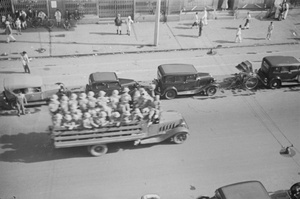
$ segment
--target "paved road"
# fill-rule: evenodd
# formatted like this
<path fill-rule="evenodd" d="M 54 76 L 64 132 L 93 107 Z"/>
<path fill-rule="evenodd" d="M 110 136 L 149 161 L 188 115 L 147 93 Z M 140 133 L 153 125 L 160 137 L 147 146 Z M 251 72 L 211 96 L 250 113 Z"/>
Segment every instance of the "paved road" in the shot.
<path fill-rule="evenodd" d="M 45 131 L 50 122 L 50 117 L 47 112 L 47 107 L 34 107 L 29 110 L 33 113 L 19 118 L 7 112 L 1 111 L 0 150 L 0 198 L 11 198 L 14 194 L 18 198 L 32 199 L 39 198 L 113 198 L 138 198 L 145 193 L 158 193 L 164 198 L 195 198 L 200 195 L 212 195 L 217 187 L 230 183 L 246 180 L 260 180 L 265 184 L 268 191 L 275 191 L 288 188 L 295 182 L 300 181 L 300 153 L 299 120 L 300 116 L 299 93 L 299 87 L 285 87 L 279 90 L 260 90 L 256 92 L 237 92 L 227 91 L 212 98 L 198 96 L 185 98 L 180 98 L 170 101 L 162 100 L 162 107 L 166 110 L 173 109 L 177 110 L 183 114 L 190 127 L 191 134 L 189 140 L 180 146 L 166 143 L 134 147 L 129 143 L 111 146 L 108 154 L 99 158 L 90 157 L 85 148 L 64 149 L 58 150 L 53 149 Z M 61 59 L 38 59 L 32 62 L 33 73 L 42 75 L 47 82 L 66 80 L 66 84 L 85 83 L 89 72 L 110 70 L 118 72 L 120 76 L 144 80 L 150 80 L 154 78 L 157 65 L 163 63 L 178 62 L 195 64 L 199 70 L 204 70 L 210 72 L 214 75 L 227 75 L 237 72 L 234 66 L 245 59 L 252 61 L 257 68 L 262 57 L 273 52 L 273 54 L 287 54 L 299 56 L 299 50 L 293 46 L 286 46 L 280 49 L 273 46 L 264 48 L 248 48 L 237 52 L 221 50 L 214 56 L 209 56 L 203 51 L 180 52 L 136 55 L 120 55 L 112 57 L 93 57 Z M 16 71 L 21 70 L 19 61 L 3 61 L 1 67 L 1 74 L 14 75 Z M 286 157 L 279 154 L 280 147 L 293 144 L 296 152 L 293 157 Z"/>

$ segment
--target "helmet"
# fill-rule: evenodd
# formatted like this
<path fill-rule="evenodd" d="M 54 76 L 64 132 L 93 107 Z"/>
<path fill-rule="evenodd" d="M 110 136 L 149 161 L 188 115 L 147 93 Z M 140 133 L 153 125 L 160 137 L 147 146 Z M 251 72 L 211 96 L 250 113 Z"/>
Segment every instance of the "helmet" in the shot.
<path fill-rule="evenodd" d="M 62 101 L 68 101 L 68 97 L 64 95 L 63 97 L 62 95 L 62 99 L 61 97 Z"/>
<path fill-rule="evenodd" d="M 89 91 L 88 93 L 88 97 L 94 97 L 94 92 L 93 91 Z"/>
<path fill-rule="evenodd" d="M 127 87 L 125 87 L 123 90 L 124 93 L 127 93 L 131 90 Z"/>
<path fill-rule="evenodd" d="M 107 117 L 107 113 L 103 111 L 102 110 L 99 114 L 99 116 L 103 117 Z"/>
<path fill-rule="evenodd" d="M 59 113 L 58 112 L 55 116 L 55 119 L 59 120 L 63 118 L 63 116 Z"/>
<path fill-rule="evenodd" d="M 119 91 L 117 90 L 113 90 L 112 93 L 112 95 L 118 95 L 119 93 Z"/>
<path fill-rule="evenodd" d="M 83 99 L 86 98 L 87 95 L 85 93 L 81 93 L 79 97 L 79 98 Z"/>
<path fill-rule="evenodd" d="M 73 100 L 77 99 L 77 95 L 74 93 L 72 93 L 70 97 L 70 99 L 74 99 Z"/>
<path fill-rule="evenodd" d="M 120 117 L 120 113 L 118 112 L 113 112 L 112 115 L 113 117 L 118 118 Z"/>
<path fill-rule="evenodd" d="M 91 114 L 87 112 L 85 112 L 84 115 L 85 118 L 87 118 L 91 117 Z"/>
<path fill-rule="evenodd" d="M 104 97 L 106 93 L 105 91 L 99 91 L 99 97 Z"/>
<path fill-rule="evenodd" d="M 58 98 L 59 97 L 55 94 L 51 96 L 51 100 L 57 100 Z"/>
<path fill-rule="evenodd" d="M 72 116 L 68 114 L 66 114 L 64 118 L 66 118 L 64 119 L 68 121 L 72 120 Z"/>

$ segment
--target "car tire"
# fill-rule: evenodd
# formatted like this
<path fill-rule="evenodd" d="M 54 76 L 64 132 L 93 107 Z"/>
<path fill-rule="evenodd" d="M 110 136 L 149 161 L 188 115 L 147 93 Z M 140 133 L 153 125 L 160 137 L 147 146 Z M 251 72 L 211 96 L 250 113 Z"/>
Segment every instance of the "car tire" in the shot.
<path fill-rule="evenodd" d="M 98 144 L 100 145 L 96 145 L 88 146 L 88 150 L 91 155 L 97 157 L 101 156 L 107 153 L 108 149 L 107 145 L 103 144 Z"/>
<path fill-rule="evenodd" d="M 175 90 L 173 89 L 168 90 L 166 91 L 164 96 L 165 98 L 171 100 L 169 99 L 174 99 L 175 98 L 177 94 Z"/>
<path fill-rule="evenodd" d="M 272 79 L 269 84 L 269 87 L 273 89 L 277 89 L 281 87 L 281 81 L 278 79 Z"/>
<path fill-rule="evenodd" d="M 181 144 L 186 141 L 186 140 L 188 136 L 189 135 L 185 132 L 180 132 L 176 134 L 175 134 L 172 139 L 175 144 Z"/>
<path fill-rule="evenodd" d="M 212 96 L 216 94 L 217 90 L 217 87 L 215 86 L 211 86 L 206 89 L 206 93 L 208 96 Z"/>
<path fill-rule="evenodd" d="M 257 87 L 258 83 L 258 78 L 254 77 L 250 77 L 246 79 L 244 84 L 247 89 L 252 90 L 250 89 L 255 89 Z"/>

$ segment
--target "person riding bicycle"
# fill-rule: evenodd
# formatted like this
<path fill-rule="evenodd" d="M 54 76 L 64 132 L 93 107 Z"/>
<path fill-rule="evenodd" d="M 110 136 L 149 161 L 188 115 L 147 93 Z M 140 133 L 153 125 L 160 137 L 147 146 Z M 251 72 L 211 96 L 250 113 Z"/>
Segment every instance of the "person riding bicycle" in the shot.
<path fill-rule="evenodd" d="M 38 16 L 37 15 L 38 19 L 41 19 L 39 20 L 44 21 L 45 20 L 47 16 L 43 11 L 39 11 Z"/>

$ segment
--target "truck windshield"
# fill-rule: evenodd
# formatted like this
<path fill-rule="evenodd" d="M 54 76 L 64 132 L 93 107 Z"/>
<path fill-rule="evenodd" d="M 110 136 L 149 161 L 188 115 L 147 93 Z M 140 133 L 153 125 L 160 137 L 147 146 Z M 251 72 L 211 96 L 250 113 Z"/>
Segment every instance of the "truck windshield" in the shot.
<path fill-rule="evenodd" d="M 261 67 L 262 71 L 265 73 L 267 73 L 268 72 L 270 67 L 268 63 L 264 60 L 263 61 Z"/>

